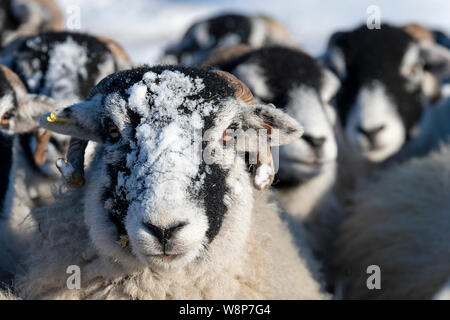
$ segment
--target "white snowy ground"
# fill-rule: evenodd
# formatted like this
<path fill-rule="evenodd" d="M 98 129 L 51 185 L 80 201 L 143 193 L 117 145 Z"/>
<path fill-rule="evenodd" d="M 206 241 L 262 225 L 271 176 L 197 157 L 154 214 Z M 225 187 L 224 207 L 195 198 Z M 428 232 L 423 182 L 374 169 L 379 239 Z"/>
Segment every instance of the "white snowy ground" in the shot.
<path fill-rule="evenodd" d="M 321 54 L 330 35 L 337 30 L 348 29 L 367 20 L 368 15 L 365 10 L 371 5 L 377 5 L 381 10 L 381 21 L 397 24 L 416 22 L 450 33 L 450 0 L 410 0 L 406 1 L 394 0 L 276 0 L 269 1 L 261 0 L 218 0 L 214 1 L 200 0 L 72 0 L 57 0 L 67 18 L 74 17 L 71 13 L 79 9 L 81 30 L 89 33 L 106 35 L 121 43 L 135 62 L 152 64 L 156 62 L 163 49 L 166 45 L 179 39 L 190 24 L 198 19 L 222 12 L 264 13 L 272 16 L 283 22 L 291 31 L 305 50 L 314 55 Z"/>

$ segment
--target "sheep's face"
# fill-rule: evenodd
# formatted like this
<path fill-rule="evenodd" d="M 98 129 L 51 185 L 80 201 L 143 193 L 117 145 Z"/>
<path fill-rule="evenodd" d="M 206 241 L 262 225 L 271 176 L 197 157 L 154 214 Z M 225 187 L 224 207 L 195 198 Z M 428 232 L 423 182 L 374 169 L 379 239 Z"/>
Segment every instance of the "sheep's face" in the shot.
<path fill-rule="evenodd" d="M 274 108 L 261 105 L 249 106 L 234 97 L 234 89 L 225 79 L 213 72 L 178 67 L 155 67 L 138 69 L 116 74 L 104 80 L 98 87 L 103 87 L 86 102 L 69 107 L 58 113 L 57 117 L 66 119 L 64 124 L 52 123 L 43 124 L 49 129 L 86 139 L 96 140 L 102 144 L 98 149 L 91 173 L 87 178 L 86 218 L 94 244 L 110 256 L 119 255 L 122 250 L 115 242 L 121 235 L 129 238 L 128 250 L 141 262 L 153 268 L 164 270 L 182 267 L 196 259 L 206 258 L 210 248 L 223 241 L 235 243 L 233 250 L 243 246 L 249 230 L 253 198 L 250 178 L 244 154 L 235 155 L 236 149 L 227 144 L 234 137 L 232 131 L 227 130 L 264 128 L 263 124 L 282 129 L 279 140 L 291 140 L 299 137 L 301 129 L 295 121 Z M 247 146 L 240 151 L 250 151 Z"/>
<path fill-rule="evenodd" d="M 349 143 L 362 157 L 374 162 L 379 162 L 396 153 L 410 136 L 414 133 L 419 121 L 425 101 L 424 88 L 430 85 L 430 74 L 424 71 L 419 45 L 405 32 L 401 29 L 383 25 L 381 30 L 368 30 L 365 26 L 348 33 L 338 33 L 332 38 L 327 55 L 330 63 L 341 79 L 342 83 L 341 90 L 337 97 L 337 108 Z"/>
<path fill-rule="evenodd" d="M 302 138 L 290 144 L 280 148 L 280 163 L 279 176 L 282 181 L 286 182 L 292 179 L 296 181 L 303 180 L 321 173 L 329 168 L 334 167 L 337 159 L 337 143 L 335 138 L 334 127 L 336 115 L 331 103 L 339 87 L 339 80 L 333 73 L 323 68 L 312 58 L 297 50 L 280 47 L 268 47 L 248 54 L 239 65 L 234 68 L 233 73 L 246 84 L 260 101 L 273 103 L 302 124 L 304 131 Z"/>
<path fill-rule="evenodd" d="M 17 76 L 16 74 L 4 66 L 0 66 L 0 130 L 10 134 L 27 132 L 37 128 L 37 118 L 42 113 L 55 108 L 54 102 L 50 99 L 30 94 L 27 93 L 23 84 Z"/>
<path fill-rule="evenodd" d="M 180 42 L 166 50 L 166 60 L 170 57 L 174 57 L 176 62 L 188 65 L 198 65 L 207 57 L 213 48 L 224 45 L 248 44 L 253 47 L 261 47 L 273 33 L 274 41 L 282 42 L 281 38 L 288 37 L 280 24 L 271 19 L 264 17 L 254 17 L 231 14 L 226 14 L 196 23 L 190 27 Z"/>

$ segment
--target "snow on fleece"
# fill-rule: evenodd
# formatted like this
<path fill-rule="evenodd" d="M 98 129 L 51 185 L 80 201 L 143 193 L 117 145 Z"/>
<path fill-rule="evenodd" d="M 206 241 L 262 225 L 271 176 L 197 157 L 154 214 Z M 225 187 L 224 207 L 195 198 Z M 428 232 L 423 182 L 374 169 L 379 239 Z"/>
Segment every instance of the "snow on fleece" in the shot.
<path fill-rule="evenodd" d="M 115 196 L 124 195 L 129 203 L 129 214 L 139 210 L 143 207 L 151 208 L 162 202 L 171 203 L 175 206 L 181 206 L 173 199 L 182 199 L 187 189 L 197 194 L 204 182 L 206 173 L 199 174 L 199 163 L 193 160 L 193 130 L 201 130 L 204 125 L 204 118 L 217 111 L 220 106 L 204 99 L 194 99 L 188 98 L 196 95 L 205 88 L 202 79 L 198 78 L 194 79 L 178 71 L 165 70 L 160 74 L 152 72 L 145 73 L 141 81 L 136 83 L 127 90 L 129 108 L 140 116 L 141 122 L 136 128 L 136 141 L 130 141 L 131 152 L 126 157 L 126 170 L 118 172 L 117 184 L 114 192 Z M 177 181 L 177 184 L 167 184 L 168 180 Z M 206 172 L 210 171 L 207 166 Z"/>

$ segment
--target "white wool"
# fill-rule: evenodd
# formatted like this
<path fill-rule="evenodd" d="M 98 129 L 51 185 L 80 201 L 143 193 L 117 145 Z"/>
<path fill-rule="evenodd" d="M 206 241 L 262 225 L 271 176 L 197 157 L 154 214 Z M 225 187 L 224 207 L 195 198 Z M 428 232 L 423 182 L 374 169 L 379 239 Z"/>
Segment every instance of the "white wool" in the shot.
<path fill-rule="evenodd" d="M 46 85 L 42 93 L 46 95 L 51 96 L 55 99 L 70 104 L 78 101 L 77 93 L 78 91 L 77 85 L 79 76 L 83 79 L 87 79 L 88 76 L 87 71 L 85 66 L 88 59 L 86 48 L 79 45 L 69 36 L 68 39 L 64 42 L 55 46 L 49 54 L 50 57 L 48 71 L 45 76 Z M 32 92 L 36 91 L 42 76 L 35 75 L 28 84 Z"/>
<path fill-rule="evenodd" d="M 270 182 L 270 177 L 274 175 L 274 173 L 272 167 L 266 164 L 263 164 L 257 168 L 254 182 L 257 186 L 262 187 L 266 186 L 271 183 Z"/>

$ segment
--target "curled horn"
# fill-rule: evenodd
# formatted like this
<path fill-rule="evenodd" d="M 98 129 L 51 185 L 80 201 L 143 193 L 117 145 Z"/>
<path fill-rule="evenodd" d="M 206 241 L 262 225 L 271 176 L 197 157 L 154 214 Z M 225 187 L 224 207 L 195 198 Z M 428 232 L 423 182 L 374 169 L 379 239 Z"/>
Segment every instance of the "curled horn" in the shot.
<path fill-rule="evenodd" d="M 70 141 L 70 144 L 67 152 L 66 159 L 57 159 L 56 165 L 58 169 L 64 178 L 68 185 L 74 188 L 80 188 L 84 185 L 85 181 L 84 176 L 84 160 L 85 150 L 87 146 L 88 142 L 87 141 L 72 137 Z"/>
<path fill-rule="evenodd" d="M 419 24 L 411 23 L 412 24 L 405 25 L 402 29 L 418 42 L 428 41 L 431 42 L 435 42 L 434 37 L 430 30 Z"/>
<path fill-rule="evenodd" d="M 205 60 L 201 65 L 205 67 L 215 66 L 219 65 L 232 59 L 235 59 L 253 50 L 249 45 L 243 44 L 239 44 L 235 45 L 226 45 L 215 48 Z"/>
<path fill-rule="evenodd" d="M 219 75 L 229 82 L 233 87 L 235 91 L 234 96 L 238 99 L 248 104 L 256 104 L 256 102 L 250 90 L 243 82 L 238 79 L 233 75 L 227 72 L 219 70 L 213 70 L 213 72 Z"/>
<path fill-rule="evenodd" d="M 267 147 L 267 149 L 257 150 L 257 163 L 253 169 L 253 185 L 258 190 L 265 190 L 269 188 L 273 181 L 275 176 L 275 172 L 273 160 L 271 153 L 270 147 Z M 257 104 L 249 88 L 241 81 L 231 74 L 227 72 L 219 70 L 214 70 L 212 71 L 221 76 L 231 84 L 235 90 L 235 97 L 243 101 L 248 104 Z M 264 123 L 264 127 L 268 129 L 268 133 L 272 135 L 272 127 Z"/>

